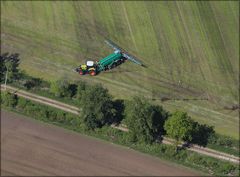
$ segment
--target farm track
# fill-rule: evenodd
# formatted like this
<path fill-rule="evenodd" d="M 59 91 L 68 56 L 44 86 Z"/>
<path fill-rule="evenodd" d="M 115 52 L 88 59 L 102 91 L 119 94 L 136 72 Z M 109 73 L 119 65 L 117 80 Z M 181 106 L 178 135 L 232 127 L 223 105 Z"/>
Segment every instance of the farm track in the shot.
<path fill-rule="evenodd" d="M 7 86 L 7 90 L 11 92 L 12 93 L 17 94 L 17 95 L 31 100 L 34 101 L 51 106 L 68 112 L 78 115 L 79 113 L 79 108 L 78 108 L 74 106 L 69 105 L 55 100 L 40 96 L 21 90 L 15 88 L 10 86 Z M 1 91 L 3 91 L 5 90 L 5 86 L 1 85 Z"/>
<path fill-rule="evenodd" d="M 51 99 L 45 97 L 39 96 L 35 94 L 29 93 L 25 91 L 9 86 L 7 86 L 7 91 L 11 91 L 10 92 L 22 97 L 38 102 L 44 104 L 60 109 L 64 111 L 69 112 L 74 114 L 79 115 L 80 111 L 79 108 Z M 239 164 L 240 158 L 229 154 L 228 154 L 211 149 L 205 147 L 201 147 L 197 145 L 192 145 L 188 148 L 187 149 L 191 151 L 192 151 L 209 156 L 220 159 L 229 161 L 235 163 Z M 126 126 L 121 126 L 112 125 L 111 127 L 127 132 L 128 130 Z M 174 140 L 167 138 L 164 137 L 162 142 L 165 144 L 174 144 Z M 3 85 L 1 85 L 1 91 L 5 91 L 5 86 Z"/>

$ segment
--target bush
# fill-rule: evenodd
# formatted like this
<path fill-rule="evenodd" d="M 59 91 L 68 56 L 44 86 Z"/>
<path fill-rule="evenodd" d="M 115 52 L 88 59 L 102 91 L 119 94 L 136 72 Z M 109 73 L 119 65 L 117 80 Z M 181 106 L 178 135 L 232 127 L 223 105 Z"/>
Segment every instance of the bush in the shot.
<path fill-rule="evenodd" d="M 38 78 L 31 78 L 27 80 L 26 80 L 23 86 L 29 90 L 30 89 L 35 88 L 39 88 L 40 87 L 42 83 L 42 79 Z"/>
<path fill-rule="evenodd" d="M 20 110 L 24 110 L 27 105 L 29 104 L 29 100 L 24 99 L 26 98 L 19 97 L 18 100 L 17 109 Z"/>
<path fill-rule="evenodd" d="M 218 172 L 219 174 L 223 174 L 227 175 L 232 174 L 232 176 L 234 172 L 236 169 L 236 167 L 229 163 L 224 163 L 223 165 L 218 168 Z"/>
<path fill-rule="evenodd" d="M 5 93 L 1 93 L 1 101 L 3 104 L 3 105 L 11 107 L 15 107 L 17 104 L 18 99 L 17 95 L 14 94 L 9 92 L 3 92 Z"/>
<path fill-rule="evenodd" d="M 65 119 L 65 115 L 66 115 L 64 112 L 59 110 L 60 111 L 56 111 L 56 121 L 60 123 L 64 123 Z"/>
<path fill-rule="evenodd" d="M 211 135 L 208 140 L 208 144 L 211 144 L 221 146 L 233 148 L 235 148 L 239 150 L 239 141 L 227 136 L 221 135 L 214 133 L 216 134 L 211 134 Z"/>
<path fill-rule="evenodd" d="M 76 96 L 78 100 L 81 100 L 82 96 L 85 92 L 87 87 L 88 87 L 87 83 L 83 81 L 79 81 L 77 84 L 77 91 Z"/>
<path fill-rule="evenodd" d="M 165 150 L 165 154 L 164 152 L 165 156 L 166 156 L 171 159 L 171 158 L 175 157 L 175 155 L 179 152 L 177 152 L 175 147 L 171 146 L 168 146 Z"/>
<path fill-rule="evenodd" d="M 70 83 L 65 79 L 61 79 L 59 80 L 51 83 L 50 90 L 50 92 L 54 94 L 57 97 L 70 97 L 72 93 L 71 89 L 70 91 L 69 88 Z"/>
<path fill-rule="evenodd" d="M 183 161 L 183 163 L 186 159 L 188 155 L 187 151 L 185 150 L 180 150 L 175 154 L 174 159 L 178 161 Z"/>

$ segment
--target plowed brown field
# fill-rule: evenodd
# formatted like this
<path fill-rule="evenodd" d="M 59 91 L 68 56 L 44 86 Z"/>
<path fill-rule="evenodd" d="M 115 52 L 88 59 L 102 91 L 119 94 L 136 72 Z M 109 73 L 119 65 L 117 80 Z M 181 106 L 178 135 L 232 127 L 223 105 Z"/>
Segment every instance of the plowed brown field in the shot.
<path fill-rule="evenodd" d="M 21 175 L 25 176 L 30 175 L 38 175 L 43 176 L 48 175 L 77 175 L 75 176 L 84 175 L 140 175 L 144 176 L 151 175 L 158 175 L 185 176 L 200 175 L 188 169 L 165 162 L 158 159 L 129 149 L 119 146 L 111 144 L 89 137 L 82 135 L 54 126 L 40 123 L 34 120 L 25 118 L 22 116 L 9 112 L 1 111 L 1 175 Z"/>

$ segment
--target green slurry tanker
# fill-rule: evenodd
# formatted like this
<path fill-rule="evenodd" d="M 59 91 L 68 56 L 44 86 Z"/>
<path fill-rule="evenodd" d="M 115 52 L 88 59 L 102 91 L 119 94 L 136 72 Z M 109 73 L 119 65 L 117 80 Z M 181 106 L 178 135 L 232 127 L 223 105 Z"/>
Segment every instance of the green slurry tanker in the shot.
<path fill-rule="evenodd" d="M 93 61 L 86 61 L 86 63 L 81 65 L 77 68 L 74 70 L 77 72 L 81 75 L 89 74 L 92 76 L 94 76 L 102 71 L 110 70 L 111 69 L 121 64 L 127 60 L 129 60 L 139 65 L 144 66 L 139 60 L 127 53 L 126 52 L 111 41 L 107 40 L 105 40 L 106 44 L 107 44 L 114 49 L 114 53 L 111 54 L 104 58 L 100 60 L 95 62 Z"/>

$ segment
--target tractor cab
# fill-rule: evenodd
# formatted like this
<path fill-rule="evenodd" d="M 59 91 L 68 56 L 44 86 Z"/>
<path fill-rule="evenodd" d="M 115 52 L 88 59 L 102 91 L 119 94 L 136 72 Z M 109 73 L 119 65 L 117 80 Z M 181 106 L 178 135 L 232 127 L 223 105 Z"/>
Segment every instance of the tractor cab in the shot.
<path fill-rule="evenodd" d="M 78 71 L 80 75 L 90 74 L 91 76 L 95 76 L 97 73 L 97 66 L 95 62 L 93 61 L 86 61 L 86 63 L 81 65 L 77 68 L 76 69 L 77 73 Z"/>

